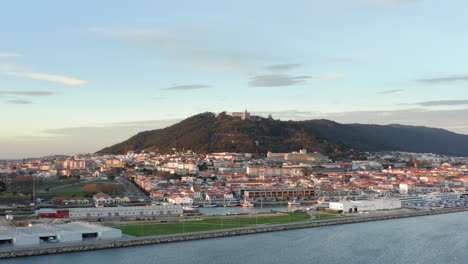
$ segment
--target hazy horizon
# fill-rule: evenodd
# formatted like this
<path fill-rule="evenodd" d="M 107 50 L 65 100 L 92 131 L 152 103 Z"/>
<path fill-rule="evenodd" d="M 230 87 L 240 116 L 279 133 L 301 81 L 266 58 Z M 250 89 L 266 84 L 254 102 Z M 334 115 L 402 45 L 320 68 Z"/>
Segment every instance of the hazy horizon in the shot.
<path fill-rule="evenodd" d="M 79 127 L 74 127 L 52 130 L 47 132 L 57 136 L 44 137 L 39 141 L 30 141 L 26 148 L 19 148 L 14 144 L 10 144 L 6 143 L 2 144 L 2 150 L 10 148 L 14 154 L 14 147 L 19 155 L 17 156 L 0 155 L 0 159 L 11 159 L 34 158 L 52 155 L 71 155 L 87 153 L 93 153 L 102 149 L 121 142 L 140 132 L 168 127 L 190 116 L 179 119 L 155 120 L 102 124 L 101 126 Z M 300 121 L 318 119 L 325 119 L 345 124 L 351 124 L 355 123 L 366 124 L 377 124 L 381 125 L 398 124 L 396 123 L 379 123 L 377 119 L 372 119 L 372 116 L 366 118 L 369 122 L 365 123 L 359 122 L 339 122 L 340 119 L 347 120 L 347 117 L 338 117 L 334 120 L 327 118 L 305 118 L 291 119 L 286 116 L 295 115 L 298 117 L 307 113 L 292 112 L 282 118 L 272 117 L 284 121 L 289 120 Z M 272 112 L 255 112 L 251 114 L 267 117 L 270 114 L 276 114 Z M 93 141 L 89 141 L 90 136 L 105 139 L 97 143 Z M 80 151 L 70 152 L 66 152 L 73 147 Z M 45 143 L 49 146 L 47 150 L 41 148 Z M 408 124 L 397 123 L 403 125 L 412 125 Z M 468 133 L 459 133 L 463 135 Z"/>

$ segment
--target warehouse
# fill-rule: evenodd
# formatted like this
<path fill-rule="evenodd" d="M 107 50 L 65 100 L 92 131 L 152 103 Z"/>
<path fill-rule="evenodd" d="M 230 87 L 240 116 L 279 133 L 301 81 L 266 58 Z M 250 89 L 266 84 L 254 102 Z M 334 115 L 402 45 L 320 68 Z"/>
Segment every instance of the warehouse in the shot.
<path fill-rule="evenodd" d="M 300 197 L 309 198 L 315 196 L 315 192 L 313 189 L 299 188 L 282 188 L 280 189 L 273 188 L 269 189 L 263 189 L 247 190 L 243 191 L 245 197 L 250 199 L 267 198 L 302 198 Z"/>
<path fill-rule="evenodd" d="M 40 224 L 26 227 L 22 227 L 0 226 L 0 244 L 3 245 L 26 246 L 34 246 L 45 245 L 50 243 L 65 242 L 80 242 L 92 239 L 114 239 L 121 238 L 122 234 L 120 230 L 93 224 L 82 222 L 73 222 L 73 223 L 53 225 L 51 224 Z"/>
<path fill-rule="evenodd" d="M 82 219 L 105 218 L 118 218 L 116 217 L 125 218 L 152 217 L 158 216 L 171 215 L 178 215 L 183 213 L 182 205 L 161 205 L 159 206 L 129 206 L 125 207 L 121 206 L 115 207 L 101 207 L 79 208 L 73 208 L 69 209 L 69 218 L 74 219 Z"/>
<path fill-rule="evenodd" d="M 331 209 L 344 212 L 352 212 L 369 211 L 382 210 L 397 209 L 401 209 L 402 207 L 401 201 L 397 199 L 381 199 L 379 200 L 370 200 L 350 201 L 330 202 L 329 207 Z"/>

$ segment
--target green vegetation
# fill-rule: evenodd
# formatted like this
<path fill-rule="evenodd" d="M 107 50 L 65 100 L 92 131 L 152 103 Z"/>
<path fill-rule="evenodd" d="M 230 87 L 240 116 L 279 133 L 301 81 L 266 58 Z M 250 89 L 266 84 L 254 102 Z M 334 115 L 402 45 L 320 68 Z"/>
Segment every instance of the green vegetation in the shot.
<path fill-rule="evenodd" d="M 116 185 L 114 181 L 108 180 L 98 180 L 96 181 L 84 182 L 76 184 L 60 187 L 54 188 L 50 190 L 50 194 L 57 197 L 76 197 L 89 196 L 101 191 L 105 191 L 105 186 L 111 184 Z M 108 193 L 106 194 L 118 195 L 122 195 L 122 190 L 118 191 L 114 191 L 114 193 Z M 89 185 L 92 188 L 88 188 Z"/>
<path fill-rule="evenodd" d="M 186 119 L 176 124 L 163 129 L 142 132 L 123 142 L 97 152 L 117 154 L 132 151 L 150 150 L 165 153 L 172 152 L 174 147 L 180 150 L 190 150 L 200 153 L 207 153 L 225 151 L 265 154 L 269 151 L 278 152 L 290 152 L 305 148 L 311 152 L 315 151 L 333 156 L 349 153 L 349 148 L 342 144 L 329 142 L 309 128 L 303 122 L 289 121 L 283 121 L 258 117 L 251 120 L 243 120 L 224 114 L 217 115 L 213 113 L 202 113 Z"/>
<path fill-rule="evenodd" d="M 392 150 L 414 152 L 433 153 L 456 156 L 468 156 L 468 136 L 454 133 L 447 130 L 414 126 L 389 125 L 341 124 L 328 120 L 288 121 L 275 120 L 271 118 L 255 118 L 251 120 L 241 120 L 230 116 L 225 113 L 216 114 L 212 113 L 203 113 L 188 118 L 178 123 L 163 129 L 142 132 L 123 142 L 97 152 L 104 154 L 121 154 L 130 151 L 137 151 L 146 150 L 167 153 L 172 152 L 174 147 L 180 150 L 192 150 L 199 153 L 221 152 L 225 151 L 264 154 L 268 151 L 277 152 L 285 152 L 296 151 L 301 148 L 322 153 L 342 161 L 353 159 L 366 159 L 361 151 L 388 151 Z M 356 150 L 351 152 L 350 148 Z"/>
<path fill-rule="evenodd" d="M 13 193 L 32 194 L 34 186 L 36 193 L 45 192 L 52 188 L 67 185 L 74 183 L 79 182 L 79 178 L 73 177 L 67 178 L 69 177 L 60 177 L 57 179 L 46 180 L 38 178 L 34 178 L 33 176 L 29 175 L 20 175 L 12 178 L 11 182 L 8 186 L 8 190 Z"/>
<path fill-rule="evenodd" d="M 342 216 L 334 214 L 326 214 L 320 213 L 322 214 L 315 214 L 314 217 L 315 215 L 315 220 L 325 220 L 329 219 L 342 218 Z"/>
<path fill-rule="evenodd" d="M 24 197 L 19 194 L 15 194 L 8 192 L 0 192 L 0 198 L 20 198 Z"/>
<path fill-rule="evenodd" d="M 298 221 L 303 221 L 309 219 L 309 215 L 305 213 L 289 213 L 291 214 L 276 216 L 261 216 L 249 218 L 223 218 L 194 221 L 189 221 L 174 223 L 148 224 L 121 226 L 115 227 L 122 230 L 123 233 L 134 236 L 145 236 L 169 234 L 192 232 L 205 231 L 223 229 L 245 227 L 266 224 L 276 224 L 293 222 Z"/>

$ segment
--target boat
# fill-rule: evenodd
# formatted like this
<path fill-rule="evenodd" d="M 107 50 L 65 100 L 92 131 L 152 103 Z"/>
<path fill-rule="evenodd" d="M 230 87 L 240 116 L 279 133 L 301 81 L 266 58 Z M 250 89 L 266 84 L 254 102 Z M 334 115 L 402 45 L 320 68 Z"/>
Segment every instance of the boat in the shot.
<path fill-rule="evenodd" d="M 197 213 L 199 212 L 197 208 L 195 208 L 188 206 L 183 206 L 183 213 Z"/>
<path fill-rule="evenodd" d="M 294 200 L 288 202 L 289 207 L 290 206 L 295 205 L 300 205 L 300 201 L 299 203 L 298 201 L 294 199 Z"/>
<path fill-rule="evenodd" d="M 209 203 L 201 205 L 205 208 L 213 208 L 218 206 L 218 204 L 214 203 Z"/>
<path fill-rule="evenodd" d="M 328 204 L 330 201 L 331 200 L 327 197 L 320 197 L 317 201 L 318 204 Z"/>
<path fill-rule="evenodd" d="M 247 200 L 245 200 L 239 204 L 241 205 L 239 206 L 244 207 L 254 207 L 254 203 L 251 202 Z"/>
<path fill-rule="evenodd" d="M 231 202 L 230 200 L 225 204 L 222 206 L 227 207 L 237 207 L 238 205 L 238 203 L 236 202 Z"/>

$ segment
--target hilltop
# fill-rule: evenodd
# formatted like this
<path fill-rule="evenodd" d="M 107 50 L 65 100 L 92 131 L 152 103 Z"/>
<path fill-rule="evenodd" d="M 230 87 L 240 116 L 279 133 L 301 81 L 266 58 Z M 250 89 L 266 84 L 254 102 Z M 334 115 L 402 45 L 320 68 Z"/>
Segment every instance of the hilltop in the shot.
<path fill-rule="evenodd" d="M 224 113 L 218 115 L 208 112 L 193 116 L 166 128 L 142 132 L 121 143 L 102 149 L 97 153 L 104 154 L 117 154 L 129 151 L 157 151 L 163 153 L 172 152 L 174 147 L 180 150 L 191 150 L 199 153 L 222 152 L 242 152 L 264 154 L 269 151 L 278 152 L 285 152 L 296 151 L 301 148 L 305 148 L 309 150 L 327 154 L 333 156 L 344 155 L 351 153 L 345 144 L 329 142 L 324 138 L 316 134 L 302 122 L 276 120 L 267 118 L 256 117 L 252 119 L 241 120 L 240 118 L 235 118 Z"/>
<path fill-rule="evenodd" d="M 161 129 L 142 132 L 125 141 L 98 151 L 99 154 L 121 154 L 131 151 L 157 151 L 163 153 L 172 152 L 174 148 L 181 150 L 191 150 L 199 153 L 222 152 L 244 152 L 260 154 L 264 154 L 269 151 L 276 152 L 289 152 L 304 148 L 334 157 L 351 155 L 363 151 L 400 151 L 428 153 L 457 156 L 468 156 L 468 135 L 457 134 L 443 129 L 416 126 L 390 125 L 342 124 L 328 120 L 284 121 L 269 118 L 255 117 L 244 120 L 230 116 L 224 112 L 218 115 L 207 112 L 190 117 L 174 125 Z"/>

